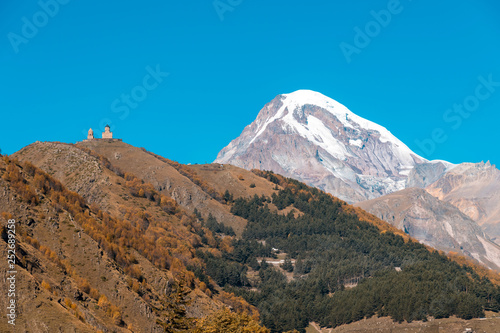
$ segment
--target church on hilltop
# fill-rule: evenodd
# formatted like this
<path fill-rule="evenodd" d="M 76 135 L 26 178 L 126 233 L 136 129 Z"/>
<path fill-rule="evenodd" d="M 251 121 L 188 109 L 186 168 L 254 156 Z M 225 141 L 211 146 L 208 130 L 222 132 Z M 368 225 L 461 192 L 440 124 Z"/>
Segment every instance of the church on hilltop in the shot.
<path fill-rule="evenodd" d="M 110 129 L 110 126 L 108 125 L 105 126 L 105 130 L 106 131 L 102 132 L 102 139 L 95 138 L 94 136 L 94 132 L 91 127 L 88 132 L 87 138 L 88 139 L 84 141 L 100 140 L 117 141 L 123 141 L 120 139 L 113 139 L 113 134 Z"/>

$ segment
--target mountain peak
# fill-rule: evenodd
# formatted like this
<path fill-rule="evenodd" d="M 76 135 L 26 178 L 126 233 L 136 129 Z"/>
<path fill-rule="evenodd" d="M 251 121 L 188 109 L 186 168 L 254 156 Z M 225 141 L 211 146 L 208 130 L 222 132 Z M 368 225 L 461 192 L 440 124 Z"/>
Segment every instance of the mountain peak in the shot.
<path fill-rule="evenodd" d="M 293 96 L 291 95 L 300 96 L 314 96 L 319 97 L 328 98 L 327 96 L 319 92 L 313 90 L 307 89 L 299 89 L 297 90 L 287 94 L 283 94 L 281 95 L 288 96 Z"/>
<path fill-rule="evenodd" d="M 342 104 L 318 92 L 310 90 L 298 90 L 292 93 L 278 95 L 260 111 L 255 121 L 244 129 L 241 135 L 219 153 L 216 162 L 233 164 L 248 169 L 253 168 L 271 170 L 302 180 L 311 185 L 317 186 L 349 202 L 360 201 L 405 188 L 406 178 L 415 165 L 428 161 L 413 152 L 403 143 L 382 126 L 361 117 L 352 112 Z"/>
<path fill-rule="evenodd" d="M 285 97 L 284 104 L 293 108 L 294 108 L 306 105 L 314 105 L 322 108 L 329 112 L 334 116 L 345 126 L 351 128 L 361 127 L 365 129 L 375 131 L 380 134 L 380 140 L 383 142 L 392 142 L 401 147 L 405 147 L 408 152 L 424 161 L 425 159 L 412 152 L 409 148 L 398 139 L 388 130 L 384 127 L 371 121 L 361 117 L 351 111 L 345 106 L 339 102 L 318 92 L 310 90 L 298 90 L 289 94 L 280 95 Z"/>
<path fill-rule="evenodd" d="M 337 104 L 341 104 L 331 98 L 319 92 L 305 89 L 300 89 L 302 90 L 297 90 L 293 92 L 285 94 L 280 94 L 287 99 L 296 101 L 300 101 L 302 103 L 308 103 L 317 105 L 326 104 L 333 102 Z"/>

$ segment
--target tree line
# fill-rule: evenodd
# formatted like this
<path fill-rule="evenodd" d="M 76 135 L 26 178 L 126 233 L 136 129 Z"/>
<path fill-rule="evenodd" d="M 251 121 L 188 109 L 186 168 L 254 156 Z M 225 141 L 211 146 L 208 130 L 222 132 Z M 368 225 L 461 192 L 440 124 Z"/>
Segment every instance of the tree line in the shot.
<path fill-rule="evenodd" d="M 479 276 L 471 267 L 458 264 L 436 251 L 430 251 L 423 245 L 362 221 L 346 204 L 316 189 L 310 188 L 301 183 L 271 174 L 261 173 L 264 177 L 272 179 L 283 188 L 270 197 L 235 198 L 231 209 L 232 213 L 248 220 L 242 239 L 233 241 L 234 251 L 218 257 L 201 256 L 206 264 L 206 272 L 227 290 L 241 296 L 260 310 L 262 324 L 275 333 L 295 329 L 304 332 L 309 322 L 314 321 L 324 326 L 334 327 L 376 315 L 392 317 L 396 322 L 425 320 L 429 317 L 444 318 L 453 315 L 466 319 L 484 316 L 484 310 L 500 311 L 500 289 L 487 278 Z M 259 264 L 256 258 L 273 256 L 272 247 L 288 254 L 288 260 L 282 266 L 283 270 L 293 272 L 295 279 L 288 283 L 282 271 L 263 261 Z M 251 270 L 259 273 L 257 282 L 248 281 L 247 274 Z M 287 207 L 293 208 L 287 215 L 278 211 Z M 346 288 L 354 282 L 355 288 Z M 295 209 L 303 214 L 294 214 Z M 290 259 L 296 260 L 294 266 Z"/>

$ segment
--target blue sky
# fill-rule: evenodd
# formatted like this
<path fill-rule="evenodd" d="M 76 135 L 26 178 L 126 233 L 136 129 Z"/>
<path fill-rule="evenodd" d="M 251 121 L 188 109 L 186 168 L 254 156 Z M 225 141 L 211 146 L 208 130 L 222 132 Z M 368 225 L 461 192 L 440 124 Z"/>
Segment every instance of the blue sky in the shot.
<path fill-rule="evenodd" d="M 55 0 L 27 1 L 3 0 L 0 5 L 0 147 L 4 153 L 10 154 L 35 141 L 75 142 L 85 138 L 84 132 L 90 127 L 99 133 L 108 122 L 117 136 L 127 142 L 184 163 L 203 163 L 213 161 L 220 150 L 240 134 L 244 127 L 254 120 L 259 110 L 276 95 L 302 89 L 316 90 L 344 104 L 354 113 L 383 125 L 415 151 L 430 159 L 443 159 L 454 162 L 489 160 L 500 165 L 500 153 L 497 147 L 500 117 L 500 2 L 493 0 L 459 1 L 404 0 L 340 1 L 251 1 L 247 0 L 167 1 L 133 1 Z"/>

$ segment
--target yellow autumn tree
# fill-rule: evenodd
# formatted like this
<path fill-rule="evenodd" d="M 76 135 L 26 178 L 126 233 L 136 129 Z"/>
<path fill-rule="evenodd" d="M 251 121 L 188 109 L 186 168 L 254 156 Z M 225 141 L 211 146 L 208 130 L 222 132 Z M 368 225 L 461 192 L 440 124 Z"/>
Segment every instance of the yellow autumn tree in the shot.
<path fill-rule="evenodd" d="M 99 298 L 98 305 L 98 306 L 105 310 L 109 310 L 108 309 L 110 305 L 110 304 L 106 296 L 104 295 L 103 295 Z"/>
<path fill-rule="evenodd" d="M 195 333 L 269 333 L 270 331 L 266 328 L 259 325 L 258 321 L 245 314 L 232 313 L 228 308 L 224 308 L 224 309 L 197 321 L 196 326 L 193 331 Z"/>

